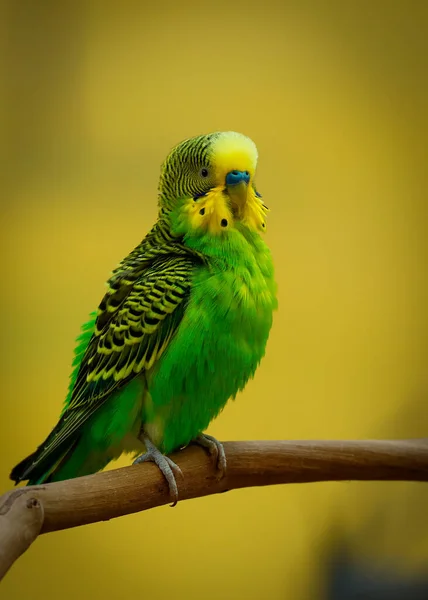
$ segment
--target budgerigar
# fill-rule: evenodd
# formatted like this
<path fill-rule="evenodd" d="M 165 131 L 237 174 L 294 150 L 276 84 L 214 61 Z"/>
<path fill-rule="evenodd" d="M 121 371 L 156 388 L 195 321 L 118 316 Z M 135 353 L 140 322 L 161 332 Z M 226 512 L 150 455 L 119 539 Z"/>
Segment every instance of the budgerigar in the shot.
<path fill-rule="evenodd" d="M 155 461 L 168 483 L 171 496 L 176 502 L 178 495 L 176 476 L 180 470 L 167 455 L 195 441 L 212 450 L 221 472 L 226 468 L 224 450 L 218 440 L 202 434 L 210 422 L 251 378 L 264 354 L 277 302 L 271 253 L 262 238 L 267 210 L 254 182 L 258 154 L 255 144 L 246 136 L 233 132 L 217 132 L 185 140 L 173 148 L 162 166 L 159 187 L 159 213 L 157 222 L 144 239 L 116 268 L 108 282 L 108 289 L 96 312 L 92 313 L 78 338 L 68 395 L 58 423 L 37 450 L 12 470 L 11 479 L 35 484 L 72 478 L 99 471 L 124 451 L 145 452 L 135 462 Z"/>

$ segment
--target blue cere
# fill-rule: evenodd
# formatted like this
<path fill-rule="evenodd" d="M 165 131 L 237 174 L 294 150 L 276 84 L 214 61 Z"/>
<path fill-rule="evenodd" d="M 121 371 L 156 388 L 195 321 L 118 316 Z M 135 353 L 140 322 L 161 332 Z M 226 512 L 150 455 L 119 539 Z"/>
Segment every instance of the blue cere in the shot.
<path fill-rule="evenodd" d="M 226 185 L 236 185 L 244 181 L 247 185 L 248 184 L 250 180 L 250 175 L 248 171 L 239 171 L 236 170 L 229 172 L 226 177 Z"/>

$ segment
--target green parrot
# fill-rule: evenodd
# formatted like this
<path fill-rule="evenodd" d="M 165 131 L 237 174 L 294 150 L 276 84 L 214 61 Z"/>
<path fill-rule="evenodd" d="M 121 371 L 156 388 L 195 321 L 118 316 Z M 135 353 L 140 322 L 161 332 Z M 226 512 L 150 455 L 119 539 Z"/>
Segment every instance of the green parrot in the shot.
<path fill-rule="evenodd" d="M 125 451 L 140 455 L 134 462 L 153 461 L 163 473 L 174 501 L 178 498 L 176 475 L 181 469 L 166 455 L 193 442 L 204 445 L 214 457 L 221 476 L 225 473 L 226 459 L 222 445 L 214 438 L 202 433 L 231 397 L 235 397 L 253 375 L 264 353 L 277 303 L 273 265 L 270 251 L 260 235 L 265 231 L 267 209 L 255 187 L 254 179 L 258 156 L 256 146 L 247 136 L 234 132 L 217 132 L 185 140 L 172 149 L 162 166 L 159 187 L 159 213 L 157 222 L 143 240 L 116 268 L 108 282 L 108 289 L 96 312 L 92 313 L 77 340 L 68 394 L 58 423 L 37 450 L 17 465 L 9 476 L 17 483 L 27 479 L 29 485 L 68 479 L 97 472 Z"/>

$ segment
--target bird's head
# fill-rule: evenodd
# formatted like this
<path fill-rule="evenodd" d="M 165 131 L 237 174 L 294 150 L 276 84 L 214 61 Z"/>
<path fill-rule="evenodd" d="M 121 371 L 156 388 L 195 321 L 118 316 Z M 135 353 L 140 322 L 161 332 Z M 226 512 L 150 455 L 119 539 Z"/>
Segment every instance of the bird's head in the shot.
<path fill-rule="evenodd" d="M 159 190 L 160 208 L 170 213 L 174 221 L 174 229 L 181 233 L 191 231 L 205 233 L 220 234 L 232 228 L 239 222 L 253 230 L 262 232 L 266 229 L 265 216 L 267 209 L 255 187 L 254 180 L 258 156 L 257 149 L 253 141 L 244 135 L 234 132 L 217 132 L 188 139 L 175 146 L 166 159 L 162 167 Z"/>

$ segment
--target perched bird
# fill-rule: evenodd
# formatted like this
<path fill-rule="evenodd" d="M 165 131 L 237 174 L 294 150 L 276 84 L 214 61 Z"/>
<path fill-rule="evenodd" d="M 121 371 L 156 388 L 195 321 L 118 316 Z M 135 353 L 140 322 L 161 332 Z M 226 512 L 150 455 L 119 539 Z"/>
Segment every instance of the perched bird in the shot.
<path fill-rule="evenodd" d="M 78 337 L 68 395 L 58 423 L 37 450 L 14 468 L 10 476 L 16 483 L 27 479 L 29 485 L 72 478 L 99 471 L 124 451 L 145 452 L 135 462 L 154 461 L 168 481 L 171 496 L 176 502 L 178 495 L 175 473 L 181 471 L 167 455 L 193 441 L 205 446 L 215 456 L 220 473 L 224 473 L 226 462 L 222 445 L 214 438 L 202 434 L 210 422 L 251 378 L 264 354 L 277 302 L 271 254 L 260 234 L 264 232 L 267 209 L 255 187 L 254 179 L 258 155 L 255 144 L 246 136 L 233 132 L 217 132 L 185 140 L 172 149 L 162 166 L 159 187 L 159 214 L 156 224 L 143 240 L 116 268 L 108 282 L 108 291 Z"/>

